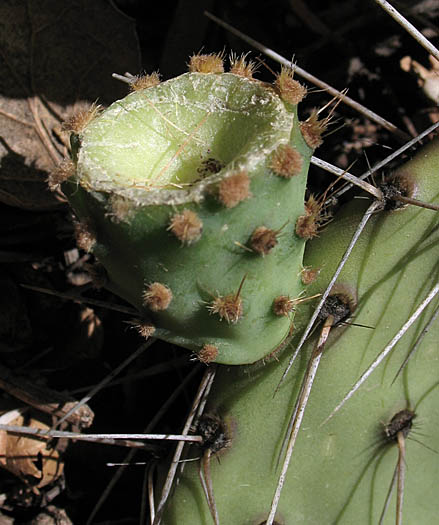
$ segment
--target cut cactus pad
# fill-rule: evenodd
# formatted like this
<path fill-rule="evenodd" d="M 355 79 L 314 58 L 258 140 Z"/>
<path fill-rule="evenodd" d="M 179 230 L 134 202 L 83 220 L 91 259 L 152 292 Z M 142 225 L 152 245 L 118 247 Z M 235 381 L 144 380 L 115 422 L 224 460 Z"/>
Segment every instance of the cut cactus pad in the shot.
<path fill-rule="evenodd" d="M 82 225 L 93 237 L 92 251 L 107 270 L 108 288 L 137 307 L 140 317 L 153 321 L 156 336 L 199 353 L 206 348 L 216 348 L 214 360 L 219 363 L 234 364 L 252 363 L 275 351 L 292 332 L 292 315 L 275 315 L 272 302 L 280 296 L 296 299 L 304 289 L 301 279 L 304 240 L 295 234 L 296 219 L 304 213 L 304 194 L 311 151 L 301 135 L 295 106 L 285 101 L 281 89 L 238 74 L 194 72 L 132 93 L 92 118 L 83 129 L 74 129 L 71 138 L 74 173 L 62 186 Z"/>

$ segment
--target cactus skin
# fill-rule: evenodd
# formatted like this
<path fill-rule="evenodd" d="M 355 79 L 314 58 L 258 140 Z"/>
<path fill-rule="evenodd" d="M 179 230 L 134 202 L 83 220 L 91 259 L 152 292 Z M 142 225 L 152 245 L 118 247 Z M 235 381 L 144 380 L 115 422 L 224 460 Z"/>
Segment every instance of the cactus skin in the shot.
<path fill-rule="evenodd" d="M 272 307 L 274 299 L 281 295 L 297 298 L 303 289 L 300 276 L 305 241 L 294 233 L 296 220 L 303 212 L 307 170 L 311 153 L 299 130 L 296 106 L 284 102 L 273 87 L 232 73 L 188 73 L 177 78 L 147 89 L 137 91 L 116 102 L 71 137 L 76 173 L 63 184 L 63 189 L 80 220 L 91 227 L 96 239 L 92 251 L 107 270 L 109 281 L 107 287 L 137 307 L 157 328 L 155 336 L 199 353 L 206 344 L 218 348 L 216 362 L 232 364 L 252 363 L 271 353 L 289 336 L 293 316 L 275 316 Z M 173 293 L 167 308 L 153 310 L 143 301 L 144 291 L 152 283 L 161 283 Z M 218 298 L 235 297 L 241 284 L 242 315 L 226 317 L 211 304 Z M 254 231 L 262 226 L 278 233 L 273 246 L 265 252 L 253 250 L 249 244 Z M 295 154 L 294 159 L 286 158 L 281 170 L 273 159 L 288 146 Z M 181 226 L 182 216 L 192 212 L 190 227 Z"/>
<path fill-rule="evenodd" d="M 437 296 L 384 362 L 337 414 L 324 425 L 320 426 L 366 368 L 397 332 L 438 280 L 439 234 L 439 218 L 436 212 L 411 206 L 399 210 L 382 212 L 372 217 L 338 281 L 348 291 L 356 292 L 358 299 L 354 322 L 374 326 L 373 330 L 352 326 L 336 328 L 325 349 L 293 455 L 277 514 L 276 521 L 282 525 L 335 523 L 342 524 L 378 522 L 397 461 L 397 445 L 385 441 L 384 426 L 400 410 L 407 408 L 415 410 L 423 436 L 416 435 L 416 421 L 406 443 L 406 461 L 407 467 L 403 519 L 404 524 L 433 523 L 437 520 L 437 485 L 439 462 L 436 454 L 439 431 L 438 347 L 439 325 L 435 322 L 405 369 L 391 386 L 398 368 L 438 304 Z M 207 410 L 234 424 L 231 446 L 221 454 L 220 461 L 211 461 L 212 481 L 220 522 L 241 525 L 260 525 L 267 517 L 279 473 L 276 464 L 282 441 L 312 346 L 312 341 L 303 350 L 285 382 L 273 399 L 273 393 L 288 361 L 289 351 L 284 352 L 279 362 L 243 367 L 219 367 Z M 316 281 L 308 287 L 309 294 L 324 290 L 366 207 L 364 201 L 356 200 L 346 206 L 320 236 L 306 246 L 305 264 L 323 268 Z M 188 463 L 162 523 L 166 525 L 185 523 L 209 525 L 212 521 L 198 477 L 197 464 Z M 397 171 L 398 175 L 408 176 L 415 188 L 415 198 L 436 203 L 439 195 L 439 138 Z M 303 304 L 295 319 L 304 325 L 311 312 L 311 306 Z M 395 523 L 394 496 L 383 523 Z M 411 435 L 422 442 L 425 446 L 410 440 Z"/>

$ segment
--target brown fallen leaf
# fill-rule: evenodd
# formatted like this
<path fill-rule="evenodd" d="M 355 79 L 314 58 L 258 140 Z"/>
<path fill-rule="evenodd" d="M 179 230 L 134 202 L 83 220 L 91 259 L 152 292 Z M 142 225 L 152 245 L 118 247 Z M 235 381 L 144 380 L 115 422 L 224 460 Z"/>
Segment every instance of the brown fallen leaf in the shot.
<path fill-rule="evenodd" d="M 130 70 L 136 73 L 139 67 L 139 53 L 134 21 L 123 15 L 106 0 L 60 2 L 56 0 L 1 0 L 0 5 L 0 201 L 9 205 L 32 210 L 50 209 L 60 205 L 59 197 L 47 190 L 47 175 L 67 153 L 66 139 L 61 130 L 61 122 L 73 112 L 83 109 L 99 98 L 100 103 L 109 103 L 125 94 L 125 87 L 110 77 L 113 72 Z"/>
<path fill-rule="evenodd" d="M 63 463 L 57 450 L 48 446 L 48 440 L 40 436 L 26 436 L 12 433 L 0 430 L 0 467 L 4 468 L 18 477 L 24 482 L 32 485 L 41 488 L 55 481 L 63 472 Z M 12 425 L 27 426 L 44 430 L 48 430 L 51 428 L 43 422 L 35 418 L 25 419 L 20 410 L 12 410 L 0 416 L 0 423 Z"/>
<path fill-rule="evenodd" d="M 43 509 L 42 509 L 40 513 L 27 524 L 29 525 L 72 525 L 72 522 L 68 516 L 66 511 L 53 505 L 50 505 Z"/>
<path fill-rule="evenodd" d="M 0 364 L 0 388 L 9 394 L 41 412 L 48 414 L 53 418 L 60 418 L 65 416 L 72 408 L 76 406 L 77 401 L 65 394 L 26 379 L 20 375 Z M 78 429 L 87 428 L 93 424 L 94 414 L 88 405 L 83 405 L 66 420 Z"/>
<path fill-rule="evenodd" d="M 437 104 L 439 104 L 439 61 L 431 55 L 429 55 L 430 69 L 427 68 L 415 60 L 408 56 L 403 57 L 400 61 L 400 66 L 402 70 L 413 73 L 417 76 L 419 85 L 423 90 L 426 96 L 432 100 Z"/>

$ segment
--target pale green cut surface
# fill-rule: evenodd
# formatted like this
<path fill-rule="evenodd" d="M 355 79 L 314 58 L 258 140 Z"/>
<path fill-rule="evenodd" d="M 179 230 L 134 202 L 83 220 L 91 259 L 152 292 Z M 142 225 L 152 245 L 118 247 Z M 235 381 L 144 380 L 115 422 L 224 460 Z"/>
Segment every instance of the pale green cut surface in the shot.
<path fill-rule="evenodd" d="M 270 144 L 274 133 L 291 130 L 293 118 L 276 95 L 260 83 L 231 74 L 216 75 L 212 74 L 188 73 L 171 82 L 165 82 L 155 87 L 136 92 L 115 103 L 89 124 L 82 134 L 78 163 L 79 177 L 96 188 L 104 190 L 111 186 L 159 189 L 183 188 L 213 173 L 202 167 L 211 158 L 225 166 L 232 162 L 238 167 L 251 152 L 262 153 Z"/>

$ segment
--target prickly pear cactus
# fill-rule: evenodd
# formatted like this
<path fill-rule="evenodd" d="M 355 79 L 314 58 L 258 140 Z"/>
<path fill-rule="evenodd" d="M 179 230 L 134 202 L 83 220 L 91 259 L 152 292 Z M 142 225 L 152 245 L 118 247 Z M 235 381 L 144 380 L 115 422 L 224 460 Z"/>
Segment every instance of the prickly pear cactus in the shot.
<path fill-rule="evenodd" d="M 340 409 L 331 413 L 362 373 L 402 327 L 438 281 L 438 212 L 401 204 L 400 196 L 431 202 L 439 197 L 439 143 L 434 142 L 384 182 L 382 207 L 370 219 L 319 316 L 319 323 L 280 389 L 279 381 L 314 307 L 302 298 L 322 295 L 368 204 L 359 199 L 345 206 L 317 237 L 322 222 L 321 203 L 311 196 L 305 201 L 306 175 L 312 151 L 319 145 L 326 121 L 317 121 L 317 112 L 300 125 L 296 109 L 306 90 L 284 69 L 270 86 L 252 79 L 252 66 L 236 59 L 226 74 L 219 55 L 197 55 L 191 59 L 190 72 L 161 84 L 157 75 L 132 80 L 133 93 L 102 111 L 97 108 L 70 121 L 72 156 L 51 178 L 51 186 L 61 185 L 78 217 L 78 243 L 96 256 L 106 269 L 108 288 L 137 307 L 144 332 L 194 351 L 201 362 L 220 364 L 208 404 L 208 412 L 195 431 L 204 436 L 204 448 L 191 450 L 198 460 L 187 464 L 161 523 L 262 525 L 267 519 L 285 453 L 283 441 L 304 376 L 310 372 L 320 330 L 330 332 L 308 403 L 274 521 L 276 525 L 395 521 L 390 512 L 380 518 L 388 502 L 387 493 L 405 461 L 410 466 L 404 491 L 398 486 L 399 511 L 403 492 L 405 523 L 433 523 L 437 513 L 434 492 L 439 462 L 431 460 L 438 432 L 437 323 L 431 322 L 438 296 L 434 297 L 378 368 L 373 369 Z M 401 363 L 415 344 L 417 352 L 400 372 Z M 423 426 L 422 443 L 415 443 L 418 420 Z"/>
<path fill-rule="evenodd" d="M 325 347 L 294 451 L 275 519 L 277 524 L 368 523 L 395 523 L 395 487 L 390 506 L 380 522 L 397 464 L 399 439 L 404 440 L 406 472 L 403 519 L 404 524 L 433 523 L 437 520 L 437 484 L 439 465 L 437 457 L 439 426 L 438 350 L 439 326 L 436 320 L 425 330 L 438 304 L 437 295 L 378 368 L 373 371 L 354 395 L 327 421 L 329 416 L 363 372 L 399 331 L 439 280 L 439 219 L 437 212 L 413 206 L 400 206 L 390 199 L 385 210 L 373 215 L 332 291 L 332 299 L 337 298 L 347 305 L 349 322 L 370 327 L 340 324 L 334 328 Z M 205 525 L 213 523 L 212 515 L 217 512 L 217 522 L 244 525 L 262 525 L 266 521 L 280 472 L 278 462 L 283 460 L 282 443 L 307 364 L 319 332 L 318 327 L 274 397 L 290 354 L 287 348 L 279 361 L 244 367 L 220 367 L 209 399 L 208 412 L 224 423 L 218 437 L 224 445 L 210 457 L 209 470 L 205 469 L 206 449 L 192 450 L 191 457 L 201 457 L 200 461 L 187 464 L 163 522 L 167 525 L 186 523 Z M 348 244 L 367 204 L 357 200 L 345 207 L 319 237 L 306 245 L 305 264 L 321 269 L 318 279 L 309 286 L 308 294 L 323 292 Z M 438 138 L 390 178 L 382 190 L 386 193 L 397 192 L 429 202 L 437 202 L 439 197 L 439 143 Z M 209 475 L 211 487 L 210 510 L 199 479 L 200 472 Z M 291 347 L 299 340 L 301 323 L 305 324 L 312 308 L 301 304 L 296 337 Z M 400 366 L 421 335 L 416 353 L 398 375 Z"/>
<path fill-rule="evenodd" d="M 304 213 L 304 196 L 307 170 L 312 150 L 301 134 L 297 114 L 297 104 L 306 92 L 289 70 L 283 70 L 271 86 L 252 79 L 252 66 L 241 59 L 233 60 L 231 72 L 225 74 L 220 56 L 193 56 L 189 73 L 161 84 L 155 75 L 133 81 L 133 92 L 101 113 L 97 109 L 70 122 L 73 161 L 64 164 L 52 178 L 52 185 L 62 182 L 63 189 L 79 218 L 80 243 L 94 253 L 106 269 L 109 289 L 132 303 L 155 328 L 155 336 L 193 350 L 202 361 L 233 364 L 252 363 L 275 351 L 289 336 L 292 325 L 292 300 L 298 297 L 303 288 L 301 278 L 303 250 L 307 233 L 296 235 L 296 222 Z"/>

